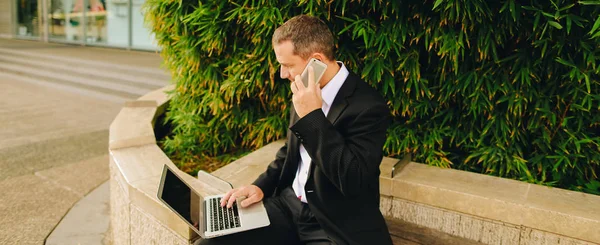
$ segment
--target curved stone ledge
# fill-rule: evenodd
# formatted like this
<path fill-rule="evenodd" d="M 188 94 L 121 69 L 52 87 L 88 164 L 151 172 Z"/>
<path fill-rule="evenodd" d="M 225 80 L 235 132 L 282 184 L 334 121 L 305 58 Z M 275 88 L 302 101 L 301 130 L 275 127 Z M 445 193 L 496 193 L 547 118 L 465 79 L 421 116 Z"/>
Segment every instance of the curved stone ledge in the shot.
<path fill-rule="evenodd" d="M 384 215 L 488 244 L 600 244 L 600 196 L 535 185 L 522 182 L 455 170 L 438 168 L 412 162 L 407 163 L 395 177 L 391 179 L 391 170 L 398 159 L 384 158 L 381 165 L 381 209 Z M 169 99 L 164 91 L 173 90 L 172 85 L 148 94 L 135 101 L 126 103 L 111 125 L 109 142 L 111 182 L 111 228 L 113 244 L 188 244 L 198 237 L 184 222 L 158 200 L 156 195 L 163 165 L 175 166 L 156 144 L 153 124 L 164 112 Z M 263 172 L 285 141 L 280 140 L 272 143 L 214 172 L 213 175 L 231 182 L 235 186 L 247 185 Z M 217 194 L 226 191 L 228 187 L 211 184 L 212 176 L 200 174 L 198 179 L 182 173 L 189 183 L 206 194 Z"/>
<path fill-rule="evenodd" d="M 165 92 L 171 90 L 173 86 L 169 86 L 150 93 L 137 100 L 126 103 L 111 125 L 109 139 L 110 167 L 111 231 L 113 244 L 188 244 L 198 236 L 174 213 L 159 201 L 157 197 L 158 186 L 162 169 L 165 164 L 176 168 L 172 162 L 156 144 L 153 126 L 157 118 L 163 112 L 168 101 Z M 210 185 L 208 181 L 198 180 L 187 174 L 182 174 L 191 185 L 207 194 L 215 194 L 222 193 L 224 189 Z"/>

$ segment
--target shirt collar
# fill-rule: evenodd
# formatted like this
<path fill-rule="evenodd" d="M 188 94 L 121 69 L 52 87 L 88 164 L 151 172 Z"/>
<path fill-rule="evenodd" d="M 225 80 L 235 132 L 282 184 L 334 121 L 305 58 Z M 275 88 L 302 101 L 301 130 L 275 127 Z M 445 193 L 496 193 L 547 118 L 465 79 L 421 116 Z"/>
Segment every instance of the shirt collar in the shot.
<path fill-rule="evenodd" d="M 343 63 L 339 61 L 335 62 L 340 66 L 340 70 L 336 74 L 321 90 L 322 98 L 323 102 L 330 107 L 337 94 L 339 90 L 348 76 L 349 72 Z"/>

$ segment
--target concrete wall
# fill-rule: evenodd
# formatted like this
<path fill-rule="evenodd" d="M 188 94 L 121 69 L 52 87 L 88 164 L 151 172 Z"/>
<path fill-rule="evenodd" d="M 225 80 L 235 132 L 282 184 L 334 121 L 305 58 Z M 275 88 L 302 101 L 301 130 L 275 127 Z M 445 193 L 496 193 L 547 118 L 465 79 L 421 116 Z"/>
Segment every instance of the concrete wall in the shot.
<path fill-rule="evenodd" d="M 402 220 L 425 227 L 435 229 L 456 236 L 465 238 L 485 244 L 546 245 L 566 244 L 575 245 L 591 245 L 595 243 L 536 229 L 521 225 L 517 225 L 487 218 L 480 217 L 410 201 L 396 197 L 382 196 L 381 211 L 387 216 Z M 589 227 L 595 229 L 599 229 L 596 227 Z"/>
<path fill-rule="evenodd" d="M 189 244 L 189 237 L 179 235 L 173 229 L 169 229 L 165 224 L 159 220 L 141 205 L 132 201 L 128 192 L 129 186 L 123 177 L 117 168 L 113 161 L 111 161 L 110 168 L 111 175 L 110 188 L 111 224 L 110 223 L 111 244 L 164 244 L 185 245 Z"/>
<path fill-rule="evenodd" d="M 447 233 L 489 244 L 558 244 L 553 241 L 563 241 L 559 244 L 596 244 L 600 242 L 600 196 L 531 184 L 519 181 L 451 169 L 445 169 L 412 162 L 406 164 L 398 175 L 393 178 L 389 175 L 393 161 L 385 159 L 381 164 L 381 194 L 393 200 L 385 202 L 391 206 L 383 208 L 388 215 L 415 224 L 437 229 Z"/>

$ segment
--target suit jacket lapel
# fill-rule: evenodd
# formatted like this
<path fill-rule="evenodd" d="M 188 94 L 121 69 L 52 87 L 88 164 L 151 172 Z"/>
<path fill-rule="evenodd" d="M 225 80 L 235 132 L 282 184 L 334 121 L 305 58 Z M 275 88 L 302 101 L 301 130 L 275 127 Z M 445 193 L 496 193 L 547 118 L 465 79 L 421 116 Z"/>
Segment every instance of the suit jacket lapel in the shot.
<path fill-rule="evenodd" d="M 354 92 L 357 78 L 356 75 L 350 72 L 347 78 L 342 86 L 338 92 L 332 104 L 328 114 L 327 118 L 333 125 L 347 106 L 348 106 L 348 102 L 347 98 Z"/>
<path fill-rule="evenodd" d="M 328 113 L 327 118 L 333 125 L 335 122 L 348 105 L 348 97 L 354 93 L 355 88 L 358 77 L 354 73 L 350 72 L 347 78 L 342 86 L 338 92 L 334 100 Z M 312 178 L 316 164 L 311 163 L 310 170 L 308 175 L 307 180 Z"/>
<path fill-rule="evenodd" d="M 348 105 L 348 97 L 352 95 L 355 89 L 358 78 L 354 73 L 350 72 L 347 78 L 335 97 L 328 114 L 327 118 L 333 125 Z M 297 137 L 293 136 L 289 140 L 289 146 L 292 150 L 288 151 L 295 156 L 288 156 L 293 160 L 289 161 L 286 161 L 287 163 L 283 170 L 284 171 L 283 176 L 288 176 L 293 181 L 295 171 L 298 169 L 298 163 L 300 160 L 299 151 L 300 143 Z M 299 119 L 299 117 L 295 111 L 295 109 L 292 104 L 290 109 L 292 114 L 290 120 L 290 125 L 294 125 Z M 315 166 L 315 164 L 311 163 L 308 179 L 312 178 Z"/>

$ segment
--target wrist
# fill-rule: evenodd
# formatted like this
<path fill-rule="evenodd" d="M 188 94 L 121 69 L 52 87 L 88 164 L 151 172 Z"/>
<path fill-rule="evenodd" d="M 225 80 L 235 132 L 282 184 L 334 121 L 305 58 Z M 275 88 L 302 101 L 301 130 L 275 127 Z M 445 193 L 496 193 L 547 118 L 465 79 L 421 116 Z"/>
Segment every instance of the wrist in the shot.
<path fill-rule="evenodd" d="M 299 118 L 302 118 L 318 110 L 320 110 L 323 108 L 319 107 L 317 108 L 305 110 L 307 111 L 302 114 L 304 115 L 299 115 Z"/>

